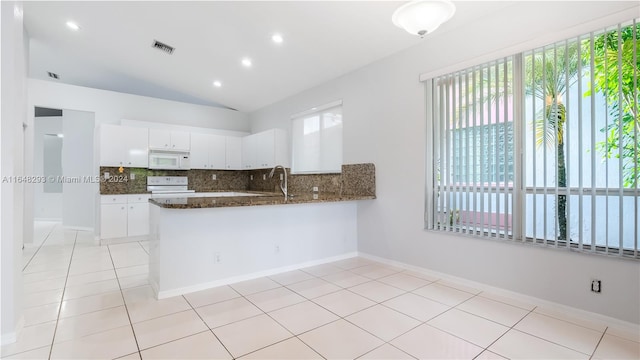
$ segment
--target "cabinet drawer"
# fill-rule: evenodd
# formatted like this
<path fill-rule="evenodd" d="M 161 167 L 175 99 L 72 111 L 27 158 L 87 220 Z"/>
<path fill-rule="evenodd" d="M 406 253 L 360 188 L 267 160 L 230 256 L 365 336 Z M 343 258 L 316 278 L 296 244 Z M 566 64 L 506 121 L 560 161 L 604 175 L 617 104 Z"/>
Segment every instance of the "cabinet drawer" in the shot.
<path fill-rule="evenodd" d="M 151 195 L 149 194 L 136 194 L 132 195 L 127 195 L 127 202 L 130 203 L 148 203 L 149 200 Z"/>
<path fill-rule="evenodd" d="M 101 198 L 101 204 L 126 204 L 127 202 L 127 195 L 102 195 Z"/>

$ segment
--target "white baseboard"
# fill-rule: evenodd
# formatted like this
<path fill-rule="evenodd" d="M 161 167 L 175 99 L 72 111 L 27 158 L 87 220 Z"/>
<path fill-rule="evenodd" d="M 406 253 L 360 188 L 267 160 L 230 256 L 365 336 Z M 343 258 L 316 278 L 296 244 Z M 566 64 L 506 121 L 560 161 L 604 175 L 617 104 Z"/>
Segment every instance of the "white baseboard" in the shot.
<path fill-rule="evenodd" d="M 90 232 L 94 232 L 94 228 L 92 227 L 71 226 L 70 226 L 63 226 L 63 229 L 69 230 L 86 231 Z"/>
<path fill-rule="evenodd" d="M 224 285 L 227 285 L 239 282 L 277 274 L 317 265 L 346 259 L 358 256 L 357 251 L 316 260 L 281 267 L 228 278 L 218 280 L 211 282 L 175 289 L 164 291 L 157 291 L 157 284 L 153 283 L 151 285 L 156 291 L 158 299 L 162 299 L 190 293 Z"/>
<path fill-rule="evenodd" d="M 129 237 L 117 238 L 103 239 L 99 239 L 100 246 L 109 245 L 119 244 L 126 243 L 142 241 L 146 241 L 150 239 L 148 235 L 143 235 L 145 236 L 137 236 Z"/>
<path fill-rule="evenodd" d="M 15 331 L 8 333 L 0 335 L 0 346 L 4 346 L 16 342 L 19 335 L 24 327 L 25 322 L 24 317 L 25 316 L 21 316 L 16 326 Z"/>
<path fill-rule="evenodd" d="M 509 298 L 526 303 L 542 307 L 552 312 L 556 312 L 571 317 L 581 319 L 604 326 L 612 326 L 636 334 L 640 334 L 640 325 L 630 322 L 600 314 L 535 297 L 462 278 L 420 267 L 396 261 L 383 258 L 370 254 L 359 252 L 358 256 L 393 266 L 421 273 L 432 277 L 450 281 L 455 283 Z"/>
<path fill-rule="evenodd" d="M 34 218 L 34 221 L 52 222 L 57 222 L 61 223 L 62 222 L 62 218 Z"/>

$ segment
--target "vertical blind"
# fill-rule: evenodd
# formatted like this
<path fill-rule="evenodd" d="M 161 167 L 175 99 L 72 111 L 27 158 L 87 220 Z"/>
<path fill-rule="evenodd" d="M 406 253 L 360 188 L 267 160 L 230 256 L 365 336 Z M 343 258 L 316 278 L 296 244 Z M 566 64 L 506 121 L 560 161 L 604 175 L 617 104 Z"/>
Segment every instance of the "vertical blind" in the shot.
<path fill-rule="evenodd" d="M 640 27 L 635 20 L 630 22 L 428 80 L 427 85 L 427 124 L 429 143 L 427 150 L 427 189 L 425 222 L 428 229 L 551 246 L 595 253 L 613 254 L 638 259 L 640 155 L 638 108 L 638 72 L 640 68 L 640 51 L 637 40 Z"/>

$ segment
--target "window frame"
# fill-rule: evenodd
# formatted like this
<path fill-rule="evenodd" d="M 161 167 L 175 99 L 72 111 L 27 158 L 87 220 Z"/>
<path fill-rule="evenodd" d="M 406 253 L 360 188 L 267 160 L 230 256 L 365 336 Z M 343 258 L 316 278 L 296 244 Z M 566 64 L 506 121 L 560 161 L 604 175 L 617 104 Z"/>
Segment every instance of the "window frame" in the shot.
<path fill-rule="evenodd" d="M 294 169 L 294 165 L 296 164 L 295 158 L 294 137 L 295 136 L 294 129 L 294 121 L 302 119 L 310 116 L 317 115 L 319 118 L 319 131 L 318 129 L 320 140 L 320 154 L 322 151 L 323 138 L 325 129 L 323 128 L 324 118 L 323 113 L 334 108 L 339 108 L 343 117 L 343 100 L 337 100 L 318 106 L 316 106 L 308 110 L 291 115 L 290 119 L 291 149 L 291 174 L 307 175 L 318 174 L 337 174 L 341 173 L 341 168 L 330 171 L 319 169 L 321 170 L 314 170 L 302 171 Z M 342 122 L 341 127 L 340 142 L 341 140 L 341 151 L 343 148 L 343 141 L 344 137 L 343 132 L 343 124 Z M 342 150 L 340 155 L 341 159 L 341 165 L 344 165 L 344 159 L 343 152 Z"/>
<path fill-rule="evenodd" d="M 439 98 L 435 95 L 439 94 L 436 80 L 448 75 L 443 74 L 429 78 L 421 78 L 425 85 L 426 132 L 425 191 L 425 211 L 424 226 L 427 231 L 493 239 L 499 238 L 510 242 L 544 246 L 601 255 L 640 260 L 640 253 L 637 240 L 631 249 L 623 246 L 615 247 L 607 242 L 606 245 L 597 244 L 582 238 L 577 241 L 556 239 L 552 242 L 546 235 L 530 237 L 526 236 L 526 197 L 541 189 L 540 185 L 525 186 L 526 176 L 524 169 L 526 136 L 525 125 L 525 81 L 524 58 L 536 48 L 519 52 L 503 59 L 511 58 L 513 62 L 513 86 L 512 93 L 513 99 L 514 162 L 512 208 L 512 234 L 500 236 L 475 228 L 471 229 L 460 226 L 454 232 L 448 226 L 437 228 L 437 197 L 439 193 L 436 164 L 438 152 L 435 148 L 434 133 L 437 129 Z M 565 187 L 554 186 L 551 195 L 575 195 L 597 195 L 620 196 L 620 203 L 623 196 L 638 196 L 639 188 L 618 188 L 614 183 L 605 188 L 598 188 L 593 182 L 591 187 L 577 188 L 568 183 Z M 498 59 L 467 67 L 450 73 L 459 75 L 477 67 L 481 67 L 502 60 Z M 620 32 L 621 26 L 637 26 L 638 23 L 636 19 L 605 27 L 604 32 L 610 32 L 615 25 Z M 563 41 L 594 39 L 594 31 L 586 34 L 571 37 Z M 461 191 L 462 195 L 468 193 L 468 186 L 466 191 Z M 622 234 L 620 234 L 620 244 L 622 244 Z M 579 212 L 581 220 L 583 214 Z"/>

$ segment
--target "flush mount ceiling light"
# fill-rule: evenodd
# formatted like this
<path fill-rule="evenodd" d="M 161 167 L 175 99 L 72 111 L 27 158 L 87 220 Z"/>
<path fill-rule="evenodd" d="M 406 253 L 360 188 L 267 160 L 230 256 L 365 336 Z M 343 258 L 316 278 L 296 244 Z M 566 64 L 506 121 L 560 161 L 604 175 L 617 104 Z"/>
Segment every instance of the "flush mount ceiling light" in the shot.
<path fill-rule="evenodd" d="M 252 66 L 252 62 L 250 58 L 243 58 L 241 61 L 242 65 L 246 67 L 250 67 Z"/>
<path fill-rule="evenodd" d="M 67 27 L 71 29 L 71 30 L 78 31 L 80 28 L 78 24 L 72 21 L 67 21 L 66 23 Z"/>
<path fill-rule="evenodd" d="M 219 81 L 214 81 L 213 84 L 213 86 L 218 88 L 222 86 L 222 83 Z"/>
<path fill-rule="evenodd" d="M 281 44 L 283 42 L 283 38 L 282 35 L 276 33 L 272 36 L 272 40 L 274 43 Z"/>
<path fill-rule="evenodd" d="M 456 10 L 455 6 L 451 1 L 445 0 L 419 0 L 412 1 L 399 7 L 392 15 L 392 20 L 395 25 L 404 29 L 408 32 L 415 35 L 423 36 L 436 30 L 440 25 L 448 20 L 452 17 Z"/>

